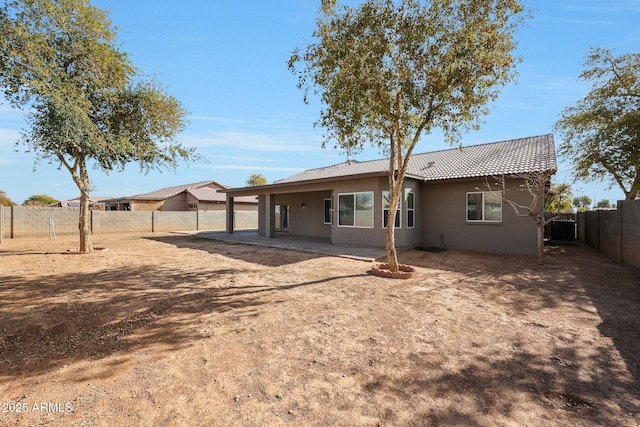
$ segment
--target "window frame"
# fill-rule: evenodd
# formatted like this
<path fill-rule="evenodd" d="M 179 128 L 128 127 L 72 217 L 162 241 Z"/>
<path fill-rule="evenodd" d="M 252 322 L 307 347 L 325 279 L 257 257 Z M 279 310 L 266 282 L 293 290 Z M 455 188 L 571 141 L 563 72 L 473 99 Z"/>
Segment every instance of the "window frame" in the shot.
<path fill-rule="evenodd" d="M 471 192 L 466 192 L 465 201 L 465 219 L 467 223 L 485 223 L 498 224 L 502 223 L 503 219 L 503 201 L 501 196 L 499 197 L 500 205 L 500 218 L 496 220 L 486 219 L 486 207 L 487 209 L 486 196 L 488 194 L 494 195 L 497 193 L 493 191 L 473 191 Z M 474 195 L 479 193 L 482 197 L 481 206 L 481 219 L 469 219 L 469 195 Z"/>
<path fill-rule="evenodd" d="M 338 193 L 338 227 L 353 228 L 358 228 L 373 229 L 374 227 L 375 211 L 374 213 L 375 205 L 375 193 L 372 191 L 362 191 L 358 192 Z M 370 226 L 366 225 L 357 225 L 357 211 L 358 211 L 356 202 L 358 194 L 371 194 L 371 213 L 372 217 Z M 353 198 L 353 225 L 349 224 L 341 224 L 340 205 L 340 197 L 346 197 L 351 195 Z"/>
<path fill-rule="evenodd" d="M 415 193 L 410 189 L 406 189 L 405 198 L 406 196 L 406 217 L 407 215 L 406 228 L 411 229 L 415 228 L 416 216 L 415 212 L 416 212 L 415 206 L 416 200 Z M 408 198 L 409 199 L 410 194 L 412 197 L 412 203 L 413 207 L 410 207 Z M 413 213 L 411 225 L 409 219 L 409 212 Z"/>
<path fill-rule="evenodd" d="M 387 225 L 386 223 L 387 221 L 389 208 L 385 206 L 386 204 L 385 200 L 390 199 L 390 191 L 382 190 L 382 228 L 386 229 Z M 394 229 L 402 229 L 402 198 L 399 198 L 396 213 Z M 384 197 L 386 193 L 389 197 Z"/>
<path fill-rule="evenodd" d="M 325 198 L 323 204 L 324 209 L 323 216 L 323 224 L 329 225 L 333 225 L 334 222 L 333 217 L 334 210 L 333 207 L 333 197 L 329 198 Z M 329 216 L 329 220 L 327 223 L 327 213 Z M 327 208 L 327 202 L 329 202 L 328 210 Z"/>

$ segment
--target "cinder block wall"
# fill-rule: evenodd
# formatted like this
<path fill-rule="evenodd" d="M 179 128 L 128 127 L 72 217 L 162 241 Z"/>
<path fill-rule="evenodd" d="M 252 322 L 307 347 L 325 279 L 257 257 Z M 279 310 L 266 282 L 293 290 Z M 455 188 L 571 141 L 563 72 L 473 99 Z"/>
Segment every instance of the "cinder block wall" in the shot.
<path fill-rule="evenodd" d="M 627 266 L 639 273 L 640 273 L 640 200 L 624 201 L 622 208 L 623 227 L 622 231 L 623 239 L 622 245 L 623 261 L 623 265 Z"/>
<path fill-rule="evenodd" d="M 577 239 L 582 242 L 586 242 L 586 212 L 578 212 L 576 215 L 577 235 Z"/>
<path fill-rule="evenodd" d="M 175 231 L 217 230 L 224 230 L 226 226 L 226 211 L 97 211 L 90 211 L 92 234 L 97 235 L 131 233 L 145 233 Z M 2 222 L 0 229 L 3 239 L 18 238 L 50 238 L 50 217 L 57 236 L 78 234 L 79 208 L 48 208 L 13 206 L 9 207 L 0 206 L 2 210 L 0 218 Z M 235 211 L 235 225 L 236 229 L 247 228 L 257 228 L 259 214 L 255 211 Z"/>
<path fill-rule="evenodd" d="M 152 216 L 153 212 L 123 211 L 92 211 L 92 231 L 93 235 L 108 234 L 145 232 L 152 232 Z"/>
<path fill-rule="evenodd" d="M 226 211 L 218 211 L 209 210 L 205 211 L 198 211 L 198 230 L 221 230 L 225 229 L 226 225 Z M 255 222 L 257 227 L 257 214 Z"/>
<path fill-rule="evenodd" d="M 614 211 L 599 211 L 599 249 L 601 253 L 617 262 L 616 263 L 621 264 L 623 259 L 622 248 L 621 246 L 623 237 L 621 234 L 621 228 L 622 224 L 620 215 L 621 211 L 616 210 Z"/>
<path fill-rule="evenodd" d="M 236 229 L 249 228 L 257 228 L 258 224 L 258 211 L 234 211 L 234 224 Z M 224 216 L 226 212 L 221 212 L 223 216 L 222 226 L 221 229 L 225 229 L 226 224 Z"/>
<path fill-rule="evenodd" d="M 72 208 L 63 209 L 59 208 L 27 207 L 21 206 L 5 207 L 5 217 L 6 215 L 6 210 L 9 210 L 9 224 L 4 228 L 9 230 L 10 237 L 15 238 L 31 238 L 44 236 L 48 237 L 50 232 L 55 232 L 55 236 L 60 236 L 78 234 L 79 210 Z"/>
<path fill-rule="evenodd" d="M 12 238 L 11 233 L 12 213 L 11 208 L 7 206 L 0 205 L 0 240 Z"/>
<path fill-rule="evenodd" d="M 618 208 L 614 211 L 590 211 L 578 215 L 578 239 L 622 265 L 626 266 L 631 270 L 640 274 L 640 200 L 624 200 L 617 203 Z"/>
<path fill-rule="evenodd" d="M 198 220 L 197 216 L 198 212 L 192 211 L 155 211 L 153 214 L 153 232 L 186 230 L 198 230 Z"/>
<path fill-rule="evenodd" d="M 599 251 L 599 236 L 600 238 L 599 229 L 599 218 L 597 210 L 596 212 L 587 212 L 587 215 L 585 217 L 586 230 L 585 237 L 585 242 L 593 248 Z"/>

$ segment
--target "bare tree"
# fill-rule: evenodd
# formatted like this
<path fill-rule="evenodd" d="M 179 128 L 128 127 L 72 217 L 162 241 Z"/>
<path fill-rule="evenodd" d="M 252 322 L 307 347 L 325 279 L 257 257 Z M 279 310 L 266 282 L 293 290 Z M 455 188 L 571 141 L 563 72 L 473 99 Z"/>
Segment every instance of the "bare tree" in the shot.
<path fill-rule="evenodd" d="M 515 174 L 507 177 L 504 175 L 491 177 L 494 181 L 492 186 L 488 177 L 485 181 L 486 187 L 493 193 L 499 193 L 501 199 L 513 209 L 516 215 L 523 217 L 530 217 L 535 222 L 537 230 L 538 260 L 539 265 L 543 265 L 544 249 L 544 227 L 553 220 L 557 218 L 557 215 L 549 218 L 545 218 L 545 199 L 548 197 L 556 197 L 559 195 L 550 193 L 551 176 L 555 173 L 555 170 L 547 170 L 545 171 L 539 171 Z M 509 197 L 509 193 L 513 194 L 514 191 L 527 192 L 530 196 L 530 200 L 528 204 L 519 203 Z M 507 180 L 515 182 L 520 181 L 517 187 L 512 188 L 508 188 L 507 184 Z"/>

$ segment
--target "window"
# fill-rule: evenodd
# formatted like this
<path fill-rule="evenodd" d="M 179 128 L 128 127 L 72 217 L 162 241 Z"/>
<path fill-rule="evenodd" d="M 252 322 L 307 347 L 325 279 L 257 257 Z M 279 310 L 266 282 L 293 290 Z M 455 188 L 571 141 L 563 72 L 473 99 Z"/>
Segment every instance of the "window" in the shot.
<path fill-rule="evenodd" d="M 415 194 L 409 190 L 407 190 L 406 197 L 407 220 L 407 228 L 415 228 Z"/>
<path fill-rule="evenodd" d="M 333 224 L 333 199 L 331 198 L 327 198 L 329 199 L 324 199 L 324 224 Z"/>
<path fill-rule="evenodd" d="M 391 203 L 391 195 L 389 191 L 382 191 L 383 203 L 383 228 L 386 228 L 388 223 L 389 208 Z M 398 201 L 395 219 L 394 226 L 396 228 L 401 228 L 401 198 Z"/>
<path fill-rule="evenodd" d="M 498 222 L 502 221 L 502 201 L 500 193 L 488 192 L 474 192 L 472 193 L 467 193 L 467 204 L 466 208 L 467 216 L 467 221 L 478 222 Z"/>
<path fill-rule="evenodd" d="M 374 197 L 373 192 L 362 192 L 358 193 L 338 194 L 339 214 L 338 226 L 344 226 L 373 228 L 373 207 Z"/>

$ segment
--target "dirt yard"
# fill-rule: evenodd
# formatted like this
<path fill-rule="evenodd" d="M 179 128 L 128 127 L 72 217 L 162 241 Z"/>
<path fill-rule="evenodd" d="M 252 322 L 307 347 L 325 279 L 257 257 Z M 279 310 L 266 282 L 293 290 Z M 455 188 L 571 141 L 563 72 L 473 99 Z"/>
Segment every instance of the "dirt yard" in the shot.
<path fill-rule="evenodd" d="M 482 255 L 452 251 L 439 254 L 410 250 L 401 252 L 400 261 L 419 267 L 415 279 L 393 280 L 370 276 L 366 262 L 260 247 L 226 244 L 189 236 L 155 235 L 96 238 L 95 245 L 109 248 L 89 255 L 67 254 L 77 239 L 51 241 L 5 240 L 0 247 L 0 425 L 5 426 L 288 426 L 640 426 L 640 279 L 591 250 L 579 247 L 549 247 L 544 267 L 528 257 Z"/>

